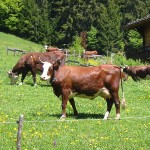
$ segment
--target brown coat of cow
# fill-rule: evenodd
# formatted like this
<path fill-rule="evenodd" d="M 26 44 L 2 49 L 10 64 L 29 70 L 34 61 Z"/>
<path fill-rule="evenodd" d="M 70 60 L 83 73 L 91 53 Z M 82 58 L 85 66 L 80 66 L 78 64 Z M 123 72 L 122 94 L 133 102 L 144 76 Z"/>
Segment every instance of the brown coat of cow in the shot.
<path fill-rule="evenodd" d="M 57 59 L 60 59 L 62 61 L 61 64 L 62 65 L 66 64 L 65 63 L 65 57 L 64 53 L 60 51 L 55 51 L 57 52 L 31 52 L 26 54 L 22 56 L 16 64 L 11 71 L 8 72 L 9 77 L 11 80 L 11 84 L 16 84 L 19 74 L 22 74 L 20 86 L 22 84 L 25 78 L 29 71 L 30 72 L 31 72 L 33 78 L 34 84 L 35 86 L 36 84 L 36 75 L 39 71 L 41 73 L 43 69 L 42 65 L 41 60 L 44 61 L 49 61 L 53 62 Z M 17 80 L 14 80 L 15 79 Z"/>
<path fill-rule="evenodd" d="M 134 81 L 139 81 L 137 80 L 143 79 L 150 78 L 150 65 L 146 66 L 127 66 L 123 69 L 123 73 L 124 72 L 130 76 L 131 76 Z"/>
<path fill-rule="evenodd" d="M 66 107 L 68 100 L 69 100 L 72 106 L 74 113 L 75 116 L 79 115 L 78 114 L 73 97 L 84 97 L 88 98 L 93 99 L 99 96 L 103 97 L 107 102 L 107 110 L 105 114 L 104 119 L 107 119 L 110 112 L 113 104 L 115 104 L 116 110 L 116 119 L 120 119 L 120 104 L 119 95 L 118 95 L 120 79 L 125 75 L 121 72 L 121 68 L 117 66 L 111 65 L 103 65 L 95 67 L 89 67 L 69 66 L 62 66 L 58 67 L 58 65 L 54 64 L 54 66 L 50 68 L 49 67 L 49 72 L 47 72 L 47 74 L 42 73 L 41 78 L 42 80 L 49 78 L 47 77 L 51 78 L 51 84 L 53 88 L 54 92 L 57 97 L 62 98 L 62 114 L 61 118 L 65 118 L 66 116 Z M 53 68 L 53 74 L 50 74 L 50 72 Z"/>

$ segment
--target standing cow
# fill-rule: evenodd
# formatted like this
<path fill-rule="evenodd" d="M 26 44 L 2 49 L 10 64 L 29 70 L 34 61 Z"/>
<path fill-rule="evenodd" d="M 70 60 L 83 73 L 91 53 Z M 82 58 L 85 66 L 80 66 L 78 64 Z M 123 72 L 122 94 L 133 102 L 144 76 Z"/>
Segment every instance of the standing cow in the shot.
<path fill-rule="evenodd" d="M 107 119 L 111 110 L 113 104 L 115 104 L 116 110 L 116 119 L 120 119 L 120 102 L 118 93 L 119 89 L 119 84 L 121 79 L 124 75 L 123 71 L 122 73 L 120 67 L 112 65 L 103 65 L 95 67 L 91 67 L 69 66 L 59 66 L 60 63 L 58 59 L 54 64 L 47 62 L 43 62 L 43 72 L 41 76 L 41 80 L 46 80 L 50 79 L 54 92 L 56 96 L 62 99 L 62 114 L 61 118 L 66 118 L 66 108 L 68 100 L 71 104 L 74 112 L 74 115 L 77 116 L 78 114 L 75 104 L 74 99 L 75 96 L 82 97 L 92 99 L 97 98 L 95 97 L 100 96 L 106 99 L 107 105 L 107 110 L 104 117 L 105 121 Z M 125 99 L 124 101 L 124 105 L 125 103 Z"/>
<path fill-rule="evenodd" d="M 150 79 L 150 65 L 146 66 L 128 66 L 124 67 L 123 72 L 124 72 L 130 76 L 131 76 L 134 81 L 137 81 L 141 79 Z"/>
<path fill-rule="evenodd" d="M 64 65 L 65 63 L 65 57 L 64 53 L 60 51 L 55 51 L 57 52 L 31 52 L 26 54 L 22 56 L 13 68 L 13 69 L 8 72 L 9 77 L 11 80 L 11 84 L 16 84 L 17 81 L 20 73 L 21 75 L 22 73 L 21 82 L 19 85 L 23 85 L 22 84 L 26 76 L 29 72 L 31 72 L 33 79 L 34 85 L 36 85 L 36 75 L 37 73 L 41 73 L 43 70 L 43 69 L 42 65 L 41 60 L 46 61 L 54 62 L 57 58 L 61 60 L 61 65 Z"/>

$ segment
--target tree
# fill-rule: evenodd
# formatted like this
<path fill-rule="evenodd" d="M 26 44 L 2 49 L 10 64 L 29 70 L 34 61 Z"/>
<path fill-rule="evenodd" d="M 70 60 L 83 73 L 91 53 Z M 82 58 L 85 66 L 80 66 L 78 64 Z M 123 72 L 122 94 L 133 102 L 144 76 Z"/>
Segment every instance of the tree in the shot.
<path fill-rule="evenodd" d="M 28 39 L 37 43 L 41 43 L 44 44 L 48 42 L 49 40 L 50 30 L 49 26 L 50 27 L 48 18 L 48 14 L 47 9 L 48 11 L 48 5 L 47 0 L 40 1 L 30 0 L 23 0 L 22 9 L 20 13 L 20 19 L 21 17 L 19 24 L 19 30 L 18 34 L 22 37 Z"/>
<path fill-rule="evenodd" d="M 101 10 L 100 17 L 99 17 L 97 29 L 98 29 L 98 35 L 99 47 L 99 51 L 105 54 L 106 54 L 107 50 L 111 52 L 118 52 L 116 51 L 120 50 L 122 43 L 121 23 L 121 17 L 119 11 L 119 7 L 114 2 L 114 0 L 109 0 L 108 4 L 106 6 L 102 4 L 101 5 Z"/>
<path fill-rule="evenodd" d="M 8 32 L 8 31 L 12 33 L 16 33 L 14 32 L 18 29 L 17 28 L 19 21 L 19 17 L 18 15 L 22 8 L 23 7 L 20 7 L 22 2 L 20 1 L 22 0 L 14 0 L 16 1 L 8 0 L 1 0 L 0 7 L 0 25 L 1 29 Z"/>
<path fill-rule="evenodd" d="M 91 29 L 87 34 L 87 42 L 88 44 L 87 49 L 96 50 L 100 49 L 99 48 L 98 42 L 99 44 L 97 37 L 98 30 L 94 27 L 92 25 Z"/>
<path fill-rule="evenodd" d="M 53 44 L 56 45 L 56 43 L 59 45 L 67 44 L 72 43 L 74 38 L 73 37 L 77 35 L 80 35 L 81 32 L 90 30 L 92 24 L 94 24 L 95 19 L 96 21 L 96 16 L 98 16 L 99 12 L 98 6 L 99 6 L 96 1 L 97 0 L 91 0 L 87 1 L 79 0 L 72 1 L 72 0 L 55 0 L 51 1 L 51 10 L 52 10 L 50 15 L 51 17 L 51 19 L 50 19 L 53 25 L 54 32 L 53 33 Z M 93 10 L 94 8 L 94 12 Z"/>

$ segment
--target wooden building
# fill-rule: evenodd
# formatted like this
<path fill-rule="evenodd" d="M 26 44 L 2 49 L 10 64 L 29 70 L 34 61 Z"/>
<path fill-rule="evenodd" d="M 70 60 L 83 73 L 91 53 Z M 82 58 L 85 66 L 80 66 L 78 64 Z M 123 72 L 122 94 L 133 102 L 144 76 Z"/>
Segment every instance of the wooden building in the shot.
<path fill-rule="evenodd" d="M 127 24 L 125 28 L 126 31 L 131 30 L 135 30 L 140 33 L 143 39 L 143 47 L 140 52 L 136 53 L 134 57 L 138 59 L 146 60 L 150 61 L 150 14 L 140 19 L 138 19 Z"/>

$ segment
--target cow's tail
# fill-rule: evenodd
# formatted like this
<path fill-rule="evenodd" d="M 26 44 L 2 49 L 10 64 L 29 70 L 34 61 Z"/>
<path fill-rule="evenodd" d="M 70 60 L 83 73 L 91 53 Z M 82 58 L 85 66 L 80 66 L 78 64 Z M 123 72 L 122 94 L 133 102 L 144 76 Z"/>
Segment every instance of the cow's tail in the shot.
<path fill-rule="evenodd" d="M 125 109 L 126 105 L 125 97 L 124 94 L 123 83 L 122 74 L 123 72 L 121 66 L 120 69 L 120 74 L 121 84 L 122 98 L 122 108 Z"/>

